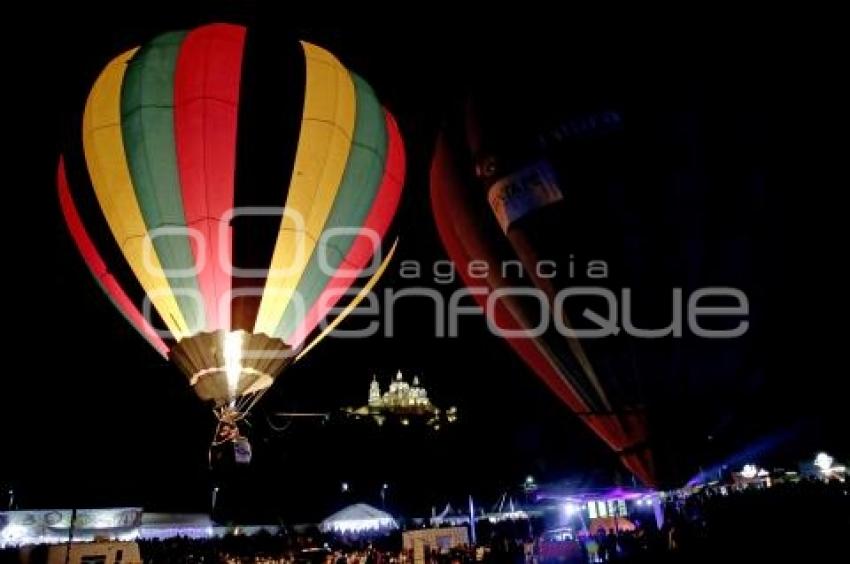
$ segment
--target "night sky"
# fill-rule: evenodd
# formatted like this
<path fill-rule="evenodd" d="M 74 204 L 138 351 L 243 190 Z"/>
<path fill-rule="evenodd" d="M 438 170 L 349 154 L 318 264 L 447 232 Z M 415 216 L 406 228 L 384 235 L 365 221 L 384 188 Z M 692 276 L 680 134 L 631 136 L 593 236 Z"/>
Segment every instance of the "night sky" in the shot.
<path fill-rule="evenodd" d="M 396 227 L 401 260 L 415 258 L 427 265 L 446 257 L 436 233 L 428 198 L 428 173 L 436 131 L 468 83 L 483 77 L 505 88 L 564 86 L 589 67 L 621 75 L 626 112 L 646 119 L 634 136 L 636 188 L 647 193 L 639 213 L 649 241 L 647 260 L 677 265 L 689 286 L 716 284 L 744 288 L 752 305 L 750 332 L 738 341 L 710 346 L 690 341 L 675 349 L 676 360 L 646 353 L 642 371 L 679 369 L 688 379 L 718 383 L 699 399 L 687 397 L 681 426 L 704 443 L 702 464 L 709 465 L 769 437 L 782 436 L 779 446 L 762 459 L 784 463 L 823 449 L 846 456 L 849 442 L 837 426 L 843 409 L 841 352 L 847 339 L 831 336 L 824 322 L 839 320 L 843 300 L 831 306 L 837 285 L 826 257 L 841 239 L 827 232 L 837 185 L 813 180 L 831 152 L 820 149 L 829 122 L 825 80 L 816 68 L 799 68 L 786 57 L 789 48 L 747 26 L 702 38 L 683 28 L 645 49 L 644 32 L 597 20 L 562 24 L 545 14 L 506 15 L 489 22 L 422 9 L 421 17 L 402 9 L 382 22 L 258 10 L 252 3 L 187 3 L 178 10 L 174 3 L 148 3 L 107 13 L 75 6 L 60 8 L 47 22 L 36 9 L 18 19 L 38 48 L 17 42 L 7 73 L 14 100 L 6 105 L 6 222 L 6 355 L 13 360 L 3 370 L 6 443 L 0 450 L 0 484 L 14 488 L 18 507 L 47 507 L 140 505 L 152 510 L 205 511 L 209 502 L 207 450 L 215 422 L 175 368 L 165 363 L 121 318 L 95 284 L 69 239 L 55 200 L 54 168 L 71 116 L 78 112 L 97 73 L 112 56 L 161 32 L 215 21 L 275 23 L 285 32 L 325 46 L 370 83 L 399 122 L 407 146 L 408 174 Z M 255 455 L 241 491 L 250 519 L 315 520 L 349 500 L 379 503 L 379 486 L 389 483 L 388 507 L 418 515 L 471 493 L 488 504 L 532 474 L 540 481 L 567 480 L 598 485 L 629 480 L 612 453 L 559 403 L 503 342 L 485 332 L 482 318 L 461 322 L 462 339 L 435 338 L 428 304 L 412 303 L 399 308 L 397 334 L 391 339 L 327 340 L 277 382 L 251 419 Z M 462 420 L 447 432 L 299 421 L 280 433 L 271 429 L 265 417 L 274 411 L 325 410 L 365 403 L 373 372 L 385 385 L 397 369 L 420 376 L 438 406 L 458 405 Z M 552 73 L 533 85 L 517 84 L 502 70 L 529 56 L 549 57 Z M 681 139 L 689 140 L 689 174 L 667 169 L 666 153 L 681 150 Z M 378 288 L 405 286 L 395 264 Z M 458 285 L 440 285 L 427 277 L 419 282 L 448 292 Z M 643 285 L 667 292 L 662 280 L 648 278 Z M 339 492 L 342 480 L 352 484 L 346 498 Z"/>

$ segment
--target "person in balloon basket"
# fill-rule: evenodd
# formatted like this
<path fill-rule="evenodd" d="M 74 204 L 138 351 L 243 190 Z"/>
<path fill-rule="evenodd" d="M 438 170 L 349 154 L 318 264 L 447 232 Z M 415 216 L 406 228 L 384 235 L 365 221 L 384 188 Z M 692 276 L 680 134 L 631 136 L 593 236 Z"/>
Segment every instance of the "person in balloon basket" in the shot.
<path fill-rule="evenodd" d="M 216 444 L 219 445 L 236 441 L 240 436 L 238 426 L 223 421 L 218 430 L 216 440 Z"/>

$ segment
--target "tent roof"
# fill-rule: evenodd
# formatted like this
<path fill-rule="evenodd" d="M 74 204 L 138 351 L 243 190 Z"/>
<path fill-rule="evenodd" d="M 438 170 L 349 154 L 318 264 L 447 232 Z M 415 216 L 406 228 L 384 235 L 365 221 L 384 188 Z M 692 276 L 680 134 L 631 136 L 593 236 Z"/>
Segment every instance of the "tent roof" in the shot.
<path fill-rule="evenodd" d="M 328 522 L 347 520 L 362 520 L 392 518 L 391 514 L 364 503 L 357 503 L 344 508 L 323 520 L 323 523 Z"/>
<path fill-rule="evenodd" d="M 172 526 L 177 525 L 200 526 L 212 526 L 213 524 L 208 514 L 194 513 L 154 513 L 144 512 L 142 516 L 141 526 Z"/>
<path fill-rule="evenodd" d="M 364 503 L 358 503 L 347 507 L 333 514 L 322 521 L 321 526 L 323 530 L 338 528 L 334 524 L 342 524 L 349 525 L 360 522 L 377 524 L 382 527 L 392 527 L 396 526 L 394 519 L 390 514 Z M 347 526 L 343 528 L 351 528 Z"/>

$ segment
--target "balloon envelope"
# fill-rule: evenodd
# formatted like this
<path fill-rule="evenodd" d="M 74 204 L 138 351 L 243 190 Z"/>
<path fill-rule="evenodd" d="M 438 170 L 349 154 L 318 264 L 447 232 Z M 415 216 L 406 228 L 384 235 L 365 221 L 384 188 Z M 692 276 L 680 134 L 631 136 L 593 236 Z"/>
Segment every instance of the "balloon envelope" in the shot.
<path fill-rule="evenodd" d="M 678 240 L 658 238 L 673 223 L 663 207 L 652 205 L 664 183 L 678 182 L 688 190 L 691 179 L 675 168 L 653 168 L 658 184 L 627 183 L 628 174 L 652 168 L 635 160 L 641 148 L 631 144 L 633 154 L 626 154 L 625 80 L 613 67 L 574 69 L 541 51 L 516 49 L 476 74 L 462 100 L 451 110 L 439 134 L 430 172 L 431 205 L 441 240 L 467 286 L 481 291 L 473 297 L 486 309 L 490 323 L 543 382 L 614 451 L 637 479 L 651 486 L 680 485 L 687 477 L 671 459 L 692 460 L 683 452 L 696 446 L 683 441 L 698 436 L 702 422 L 690 401 L 699 396 L 702 405 L 710 405 L 714 382 L 692 380 L 684 370 L 677 375 L 676 364 L 693 340 L 639 339 L 622 332 L 595 337 L 586 335 L 601 325 L 584 314 L 600 311 L 603 323 L 613 315 L 619 328 L 623 328 L 622 310 L 629 309 L 636 327 L 664 328 L 671 323 L 674 292 Z M 636 131 L 651 112 L 632 112 Z M 638 296 L 628 305 L 624 287 Z M 653 116 L 670 118 L 670 111 L 663 109 Z M 587 331 L 582 337 L 568 331 L 578 329 Z"/>
<path fill-rule="evenodd" d="M 61 208 L 72 236 L 84 259 L 109 298 L 146 340 L 181 368 L 200 397 L 221 406 L 268 387 L 347 292 L 356 295 L 355 280 L 382 273 L 380 243 L 396 213 L 405 171 L 404 149 L 399 129 L 368 83 L 342 65 L 334 55 L 319 46 L 228 24 L 213 24 L 186 31 L 164 33 L 144 45 L 122 53 L 107 64 L 90 89 L 76 138 L 60 160 L 57 178 Z"/>

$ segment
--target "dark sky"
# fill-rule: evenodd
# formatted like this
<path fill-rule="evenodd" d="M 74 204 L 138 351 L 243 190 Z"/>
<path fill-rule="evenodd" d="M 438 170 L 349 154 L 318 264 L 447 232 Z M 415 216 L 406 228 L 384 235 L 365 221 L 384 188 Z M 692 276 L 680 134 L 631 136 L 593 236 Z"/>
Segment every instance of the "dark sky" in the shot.
<path fill-rule="evenodd" d="M 506 88 L 560 86 L 580 76 L 571 69 L 590 65 L 623 74 L 625 105 L 637 114 L 678 116 L 676 126 L 700 139 L 694 158 L 704 163 L 705 177 L 671 192 L 648 191 L 647 200 L 685 229 L 681 241 L 660 241 L 654 259 L 676 245 L 694 265 L 690 284 L 723 284 L 745 288 L 754 308 L 748 336 L 723 348 L 683 344 L 678 361 L 694 379 L 725 375 L 704 403 L 713 407 L 680 423 L 697 435 L 714 434 L 718 444 L 705 444 L 705 465 L 776 433 L 791 437 L 773 457 L 780 462 L 822 448 L 847 454 L 847 438 L 835 428 L 842 408 L 837 342 L 821 322 L 839 317 L 840 307 L 828 304 L 836 287 L 825 257 L 838 236 L 822 233 L 830 200 L 841 203 L 814 175 L 831 153 L 821 151 L 826 83 L 816 68 L 801 69 L 789 62 L 787 46 L 747 26 L 714 36 L 696 37 L 684 27 L 647 49 L 644 34 L 600 19 L 563 25 L 544 13 L 531 13 L 482 21 L 423 10 L 421 19 L 401 10 L 383 22 L 256 10 L 252 3 L 189 3 L 178 10 L 175 2 L 106 12 L 74 6 L 62 8 L 47 21 L 36 9 L 18 20 L 36 31 L 27 44 L 11 45 L 16 53 L 9 72 L 13 101 L 7 104 L 6 192 L 14 194 L 5 224 L 10 288 L 6 301 L 8 367 L 4 369 L 2 400 L 8 438 L 0 456 L 0 483 L 14 486 L 20 507 L 140 505 L 156 510 L 206 510 L 210 485 L 205 458 L 214 421 L 174 368 L 167 365 L 129 328 L 97 288 L 69 240 L 55 202 L 54 167 L 69 117 L 81 108 L 95 75 L 110 57 L 161 32 L 216 21 L 279 23 L 283 31 L 325 46 L 370 83 L 400 121 L 410 165 L 398 227 L 401 259 L 444 260 L 428 203 L 428 171 L 436 130 L 467 82 L 483 75 Z M 243 498 L 253 518 L 317 519 L 342 503 L 339 482 L 351 482 L 350 498 L 376 503 L 379 484 L 390 483 L 389 505 L 416 514 L 471 493 L 491 501 L 532 473 L 540 480 L 572 479 L 603 484 L 616 479 L 619 468 L 614 456 L 562 406 L 504 344 L 484 331 L 481 319 L 462 323 L 463 339 L 435 339 L 427 304 L 404 306 L 396 337 L 354 341 L 328 340 L 283 376 L 257 410 L 252 431 L 256 460 L 244 478 Z M 373 372 L 385 382 L 398 369 L 420 374 L 438 405 L 458 405 L 462 419 L 454 429 L 434 437 L 419 429 L 377 431 L 374 427 L 298 422 L 281 434 L 270 430 L 264 415 L 277 410 L 326 410 L 364 402 Z M 501 57 L 532 57 L 550 57 L 552 73 L 531 87 L 499 75 Z M 403 286 L 393 268 L 381 287 Z"/>

